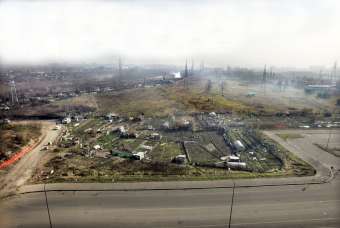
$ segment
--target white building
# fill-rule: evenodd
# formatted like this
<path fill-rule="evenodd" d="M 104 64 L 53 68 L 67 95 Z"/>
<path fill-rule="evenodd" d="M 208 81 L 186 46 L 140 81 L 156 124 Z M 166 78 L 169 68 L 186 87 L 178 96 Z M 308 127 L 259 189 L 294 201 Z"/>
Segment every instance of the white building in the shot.
<path fill-rule="evenodd" d="M 136 160 L 141 160 L 145 158 L 145 152 L 138 152 L 134 154 L 133 153 L 134 158 L 138 159 Z"/>
<path fill-rule="evenodd" d="M 62 121 L 63 124 L 67 124 L 71 123 L 71 118 L 69 117 L 65 117 Z"/>

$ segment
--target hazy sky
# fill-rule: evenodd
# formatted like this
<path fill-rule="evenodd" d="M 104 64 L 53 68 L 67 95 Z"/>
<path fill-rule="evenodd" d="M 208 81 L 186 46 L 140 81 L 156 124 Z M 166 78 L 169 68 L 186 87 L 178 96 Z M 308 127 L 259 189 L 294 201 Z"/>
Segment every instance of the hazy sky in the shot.
<path fill-rule="evenodd" d="M 137 1 L 46 1 L 0 1 L 0 59 L 5 62 L 23 62 L 34 63 L 42 61 L 112 61 L 120 55 L 127 61 L 138 63 L 159 63 L 182 64 L 187 59 L 193 58 L 197 63 L 203 60 L 208 64 L 219 66 L 234 65 L 243 66 L 260 66 L 267 65 L 304 67 L 312 65 L 330 65 L 336 60 L 340 60 L 340 0 L 271 0 L 199 1 L 149 1 L 143 0 Z"/>

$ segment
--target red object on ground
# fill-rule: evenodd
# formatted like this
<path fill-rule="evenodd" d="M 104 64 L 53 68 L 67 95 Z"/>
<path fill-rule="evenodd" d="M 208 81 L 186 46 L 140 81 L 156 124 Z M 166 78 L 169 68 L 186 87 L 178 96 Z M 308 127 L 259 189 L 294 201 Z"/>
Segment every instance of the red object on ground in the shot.
<path fill-rule="evenodd" d="M 286 124 L 282 123 L 279 123 L 275 125 L 275 128 L 280 129 L 287 128 Z"/>
<path fill-rule="evenodd" d="M 11 157 L 7 160 L 3 161 L 5 162 L 0 163 L 0 169 L 4 169 L 16 162 L 18 160 L 33 149 L 39 142 L 36 143 L 30 146 L 27 146 L 23 148 L 18 152 L 16 153 Z"/>

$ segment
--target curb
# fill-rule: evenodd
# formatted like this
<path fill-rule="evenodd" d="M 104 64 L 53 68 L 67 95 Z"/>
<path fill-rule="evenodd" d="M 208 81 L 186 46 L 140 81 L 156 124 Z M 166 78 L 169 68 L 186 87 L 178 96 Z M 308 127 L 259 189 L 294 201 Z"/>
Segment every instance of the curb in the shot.
<path fill-rule="evenodd" d="M 182 186 L 184 187 L 176 186 L 164 187 L 160 186 L 150 187 L 128 187 L 134 184 L 130 183 L 114 183 L 110 184 L 100 183 L 78 183 L 48 184 L 28 185 L 19 190 L 17 194 L 26 194 L 44 192 L 83 192 L 90 191 L 88 192 L 98 191 L 102 192 L 129 191 L 155 191 L 178 190 L 193 190 L 216 189 L 229 189 L 233 188 L 235 182 L 235 188 L 249 188 L 264 187 L 287 186 L 301 186 L 308 185 L 325 184 L 331 182 L 335 176 L 332 172 L 331 175 L 325 180 L 312 180 L 303 182 L 271 183 L 254 184 L 246 183 L 236 183 L 240 181 L 234 180 L 228 180 L 228 182 L 220 185 L 208 186 Z M 165 183 L 159 182 L 153 182 L 161 185 Z M 189 181 L 184 184 L 193 184 Z M 118 186 L 116 185 L 128 185 L 126 186 Z M 149 184 L 149 182 L 143 182 Z M 141 184 L 142 182 L 138 182 Z"/>

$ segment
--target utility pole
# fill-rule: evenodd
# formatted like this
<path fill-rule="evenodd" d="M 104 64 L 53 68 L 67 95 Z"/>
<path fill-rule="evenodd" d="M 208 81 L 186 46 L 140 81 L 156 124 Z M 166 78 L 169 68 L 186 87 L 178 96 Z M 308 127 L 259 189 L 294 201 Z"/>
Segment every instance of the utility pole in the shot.
<path fill-rule="evenodd" d="M 330 141 L 332 134 L 332 128 L 330 128 L 329 131 L 329 133 L 326 146 L 326 150 L 328 150 Z M 331 111 L 332 117 L 334 112 L 335 114 L 335 110 L 334 109 L 332 113 Z"/>
<path fill-rule="evenodd" d="M 328 150 L 329 146 L 329 144 L 332 132 L 332 129 L 330 128 L 328 137 L 326 146 L 326 150 Z"/>
<path fill-rule="evenodd" d="M 195 60 L 191 59 L 191 73 L 189 74 L 194 75 L 194 61 Z"/>
<path fill-rule="evenodd" d="M 122 72 L 123 74 L 122 69 L 122 61 L 120 56 L 118 59 L 118 76 L 119 80 L 122 80 Z"/>
<path fill-rule="evenodd" d="M 189 73 L 188 70 L 187 58 L 185 64 L 184 74 L 183 78 L 184 88 L 186 88 L 189 86 L 187 85 L 188 81 L 187 83 Z"/>
<path fill-rule="evenodd" d="M 336 80 L 337 80 L 337 63 L 335 60 L 333 68 L 333 79 Z"/>
<path fill-rule="evenodd" d="M 264 91 L 264 94 L 266 94 L 266 83 L 267 77 L 266 66 L 265 64 L 262 78 L 263 87 Z"/>
<path fill-rule="evenodd" d="M 187 78 L 189 74 L 188 72 L 188 68 L 187 59 L 185 63 L 184 77 L 185 78 Z"/>
<path fill-rule="evenodd" d="M 221 80 L 221 96 L 224 96 L 224 82 L 225 81 Z"/>
<path fill-rule="evenodd" d="M 9 85 L 10 85 L 11 101 L 11 103 L 13 106 L 17 104 L 19 104 L 19 103 L 16 90 L 15 81 L 13 80 L 11 81 L 10 81 Z"/>
<path fill-rule="evenodd" d="M 203 72 L 204 70 L 204 61 L 202 60 L 200 64 L 200 71 Z"/>
<path fill-rule="evenodd" d="M 320 68 L 319 75 L 319 79 L 321 82 L 322 78 L 322 70 Z"/>

